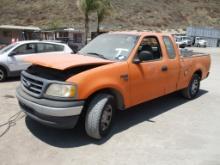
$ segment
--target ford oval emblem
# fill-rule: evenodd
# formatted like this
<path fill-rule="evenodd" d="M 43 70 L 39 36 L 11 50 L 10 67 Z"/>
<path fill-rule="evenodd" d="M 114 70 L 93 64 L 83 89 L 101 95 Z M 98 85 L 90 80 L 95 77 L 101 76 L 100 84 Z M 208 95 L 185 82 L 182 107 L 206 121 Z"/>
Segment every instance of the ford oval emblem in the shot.
<path fill-rule="evenodd" d="M 27 81 L 24 81 L 24 84 L 28 89 L 31 85 L 31 83 Z"/>

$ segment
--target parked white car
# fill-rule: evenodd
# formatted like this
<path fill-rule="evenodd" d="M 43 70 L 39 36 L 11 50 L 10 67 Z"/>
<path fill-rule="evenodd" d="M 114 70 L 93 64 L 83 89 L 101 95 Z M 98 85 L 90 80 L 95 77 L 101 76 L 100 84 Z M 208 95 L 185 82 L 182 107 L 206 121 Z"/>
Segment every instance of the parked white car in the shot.
<path fill-rule="evenodd" d="M 207 42 L 204 38 L 200 37 L 196 37 L 195 40 L 195 46 L 198 47 L 207 47 Z"/>
<path fill-rule="evenodd" d="M 43 53 L 48 52 L 56 52 L 71 53 L 73 52 L 71 48 L 66 44 L 60 43 L 41 41 L 21 41 L 14 43 L 0 50 L 0 82 L 5 80 L 6 78 L 10 77 L 19 76 L 21 71 L 26 69 L 30 64 L 24 61 L 23 58 L 35 54 L 43 55 Z"/>
<path fill-rule="evenodd" d="M 192 46 L 192 39 L 190 37 L 186 36 L 176 36 L 175 39 L 176 39 L 176 43 L 181 47 L 183 48 L 187 46 Z"/>

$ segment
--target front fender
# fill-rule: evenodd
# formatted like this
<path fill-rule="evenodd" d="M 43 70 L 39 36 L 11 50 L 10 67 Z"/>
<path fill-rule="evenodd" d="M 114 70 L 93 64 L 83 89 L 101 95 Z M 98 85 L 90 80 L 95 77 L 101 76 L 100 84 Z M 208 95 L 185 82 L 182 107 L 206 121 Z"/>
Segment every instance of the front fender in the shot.
<path fill-rule="evenodd" d="M 129 80 L 125 81 L 125 80 L 121 78 L 121 75 L 128 74 L 129 76 L 127 62 L 116 62 L 118 63 L 109 64 L 92 69 L 78 74 L 68 79 L 67 82 L 73 82 L 77 84 L 78 88 L 78 99 L 84 100 L 90 97 L 90 96 L 98 91 L 105 89 L 113 89 L 121 94 L 124 100 L 124 104 L 126 108 L 130 105 L 130 101 L 129 92 L 130 94 L 129 87 Z"/>

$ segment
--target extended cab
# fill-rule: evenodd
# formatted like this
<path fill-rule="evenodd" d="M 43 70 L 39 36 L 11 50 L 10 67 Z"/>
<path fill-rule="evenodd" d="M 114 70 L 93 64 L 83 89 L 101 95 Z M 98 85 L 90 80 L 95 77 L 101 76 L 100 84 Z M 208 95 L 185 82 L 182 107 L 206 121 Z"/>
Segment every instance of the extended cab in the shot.
<path fill-rule="evenodd" d="M 200 89 L 200 81 L 208 77 L 210 66 L 210 56 L 205 54 L 189 52 L 189 53 L 181 54 L 172 36 L 158 33 L 138 32 L 115 32 L 101 35 L 97 37 L 76 54 L 72 55 L 50 55 L 41 57 L 37 56 L 29 57 L 25 60 L 33 64 L 27 70 L 22 72 L 21 79 L 21 83 L 16 92 L 18 101 L 21 108 L 30 118 L 46 125 L 62 128 L 73 128 L 80 118 L 84 122 L 86 131 L 89 136 L 98 139 L 104 137 L 110 130 L 116 110 L 124 110 L 128 108 L 173 92 L 181 90 L 184 96 L 189 99 L 195 98 Z"/>

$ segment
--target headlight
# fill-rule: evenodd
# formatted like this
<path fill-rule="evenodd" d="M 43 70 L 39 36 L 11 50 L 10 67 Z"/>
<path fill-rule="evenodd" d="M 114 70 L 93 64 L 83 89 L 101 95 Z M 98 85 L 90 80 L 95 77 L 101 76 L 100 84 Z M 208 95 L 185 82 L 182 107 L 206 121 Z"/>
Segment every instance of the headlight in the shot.
<path fill-rule="evenodd" d="M 75 85 L 61 84 L 53 84 L 49 85 L 49 86 L 46 91 L 46 95 L 50 96 L 59 97 L 66 97 L 64 98 L 75 97 L 76 95 L 76 87 Z"/>

